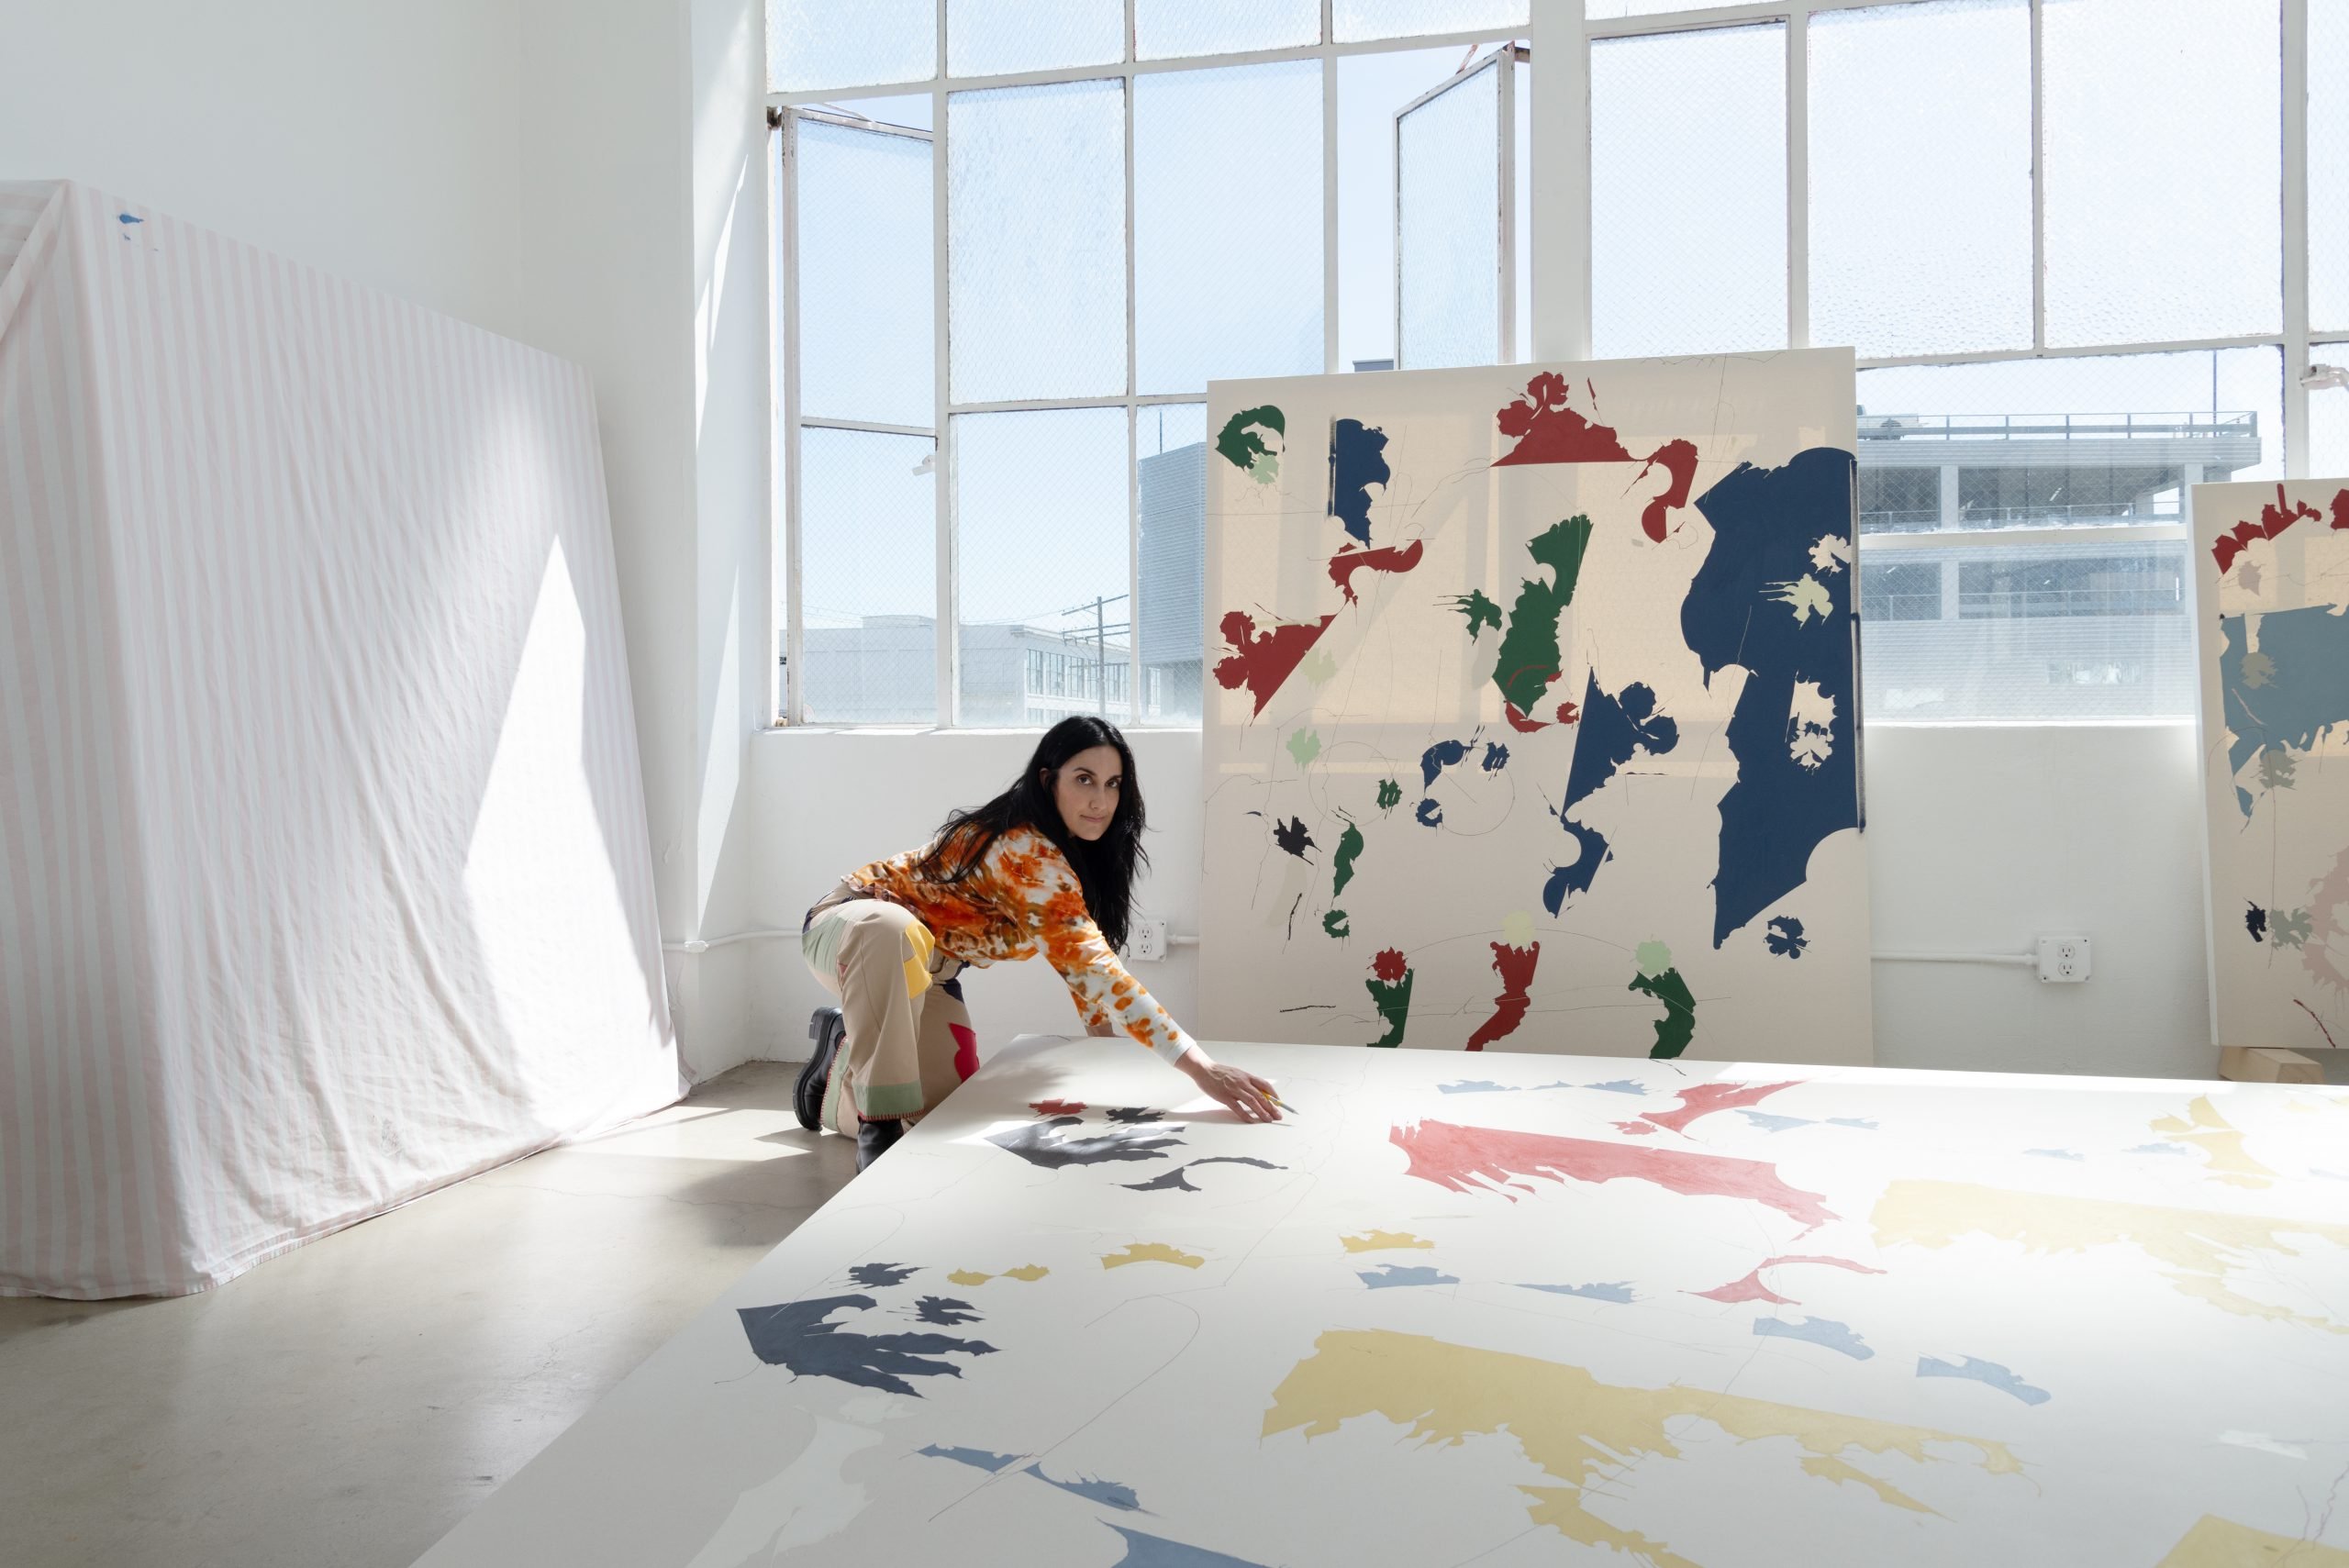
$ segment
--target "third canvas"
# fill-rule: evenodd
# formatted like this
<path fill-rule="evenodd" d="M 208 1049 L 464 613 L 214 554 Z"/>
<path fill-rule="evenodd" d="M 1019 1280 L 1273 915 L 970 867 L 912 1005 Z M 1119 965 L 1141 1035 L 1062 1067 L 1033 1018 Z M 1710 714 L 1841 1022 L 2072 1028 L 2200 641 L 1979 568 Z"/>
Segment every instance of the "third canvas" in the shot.
<path fill-rule="evenodd" d="M 1501 367 L 1214 384 L 1209 389 L 1207 548 L 1206 852 L 1199 1014 L 1203 1036 L 1365 1045 L 1854 1063 L 1871 1060 L 1855 584 L 1854 362 L 1846 350 L 1766 355 Z"/>

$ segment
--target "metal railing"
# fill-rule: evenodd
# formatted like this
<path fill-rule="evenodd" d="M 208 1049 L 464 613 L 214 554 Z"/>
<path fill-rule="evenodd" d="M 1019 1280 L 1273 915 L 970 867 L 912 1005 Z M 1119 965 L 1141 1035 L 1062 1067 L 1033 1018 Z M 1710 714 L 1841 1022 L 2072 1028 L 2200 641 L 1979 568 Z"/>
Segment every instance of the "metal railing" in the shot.
<path fill-rule="evenodd" d="M 2176 439 L 2257 438 L 2257 414 L 2253 411 L 1972 415 L 1858 415 L 1858 436 L 1862 441 L 2108 438 L 2134 439 Z"/>

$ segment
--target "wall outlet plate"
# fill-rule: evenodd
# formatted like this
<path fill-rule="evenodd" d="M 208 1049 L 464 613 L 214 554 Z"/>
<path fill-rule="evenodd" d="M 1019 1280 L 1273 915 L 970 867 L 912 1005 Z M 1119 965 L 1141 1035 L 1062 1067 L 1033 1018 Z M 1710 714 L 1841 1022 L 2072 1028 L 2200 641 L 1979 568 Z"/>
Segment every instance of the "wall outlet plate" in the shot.
<path fill-rule="evenodd" d="M 1168 949 L 1168 922 L 1163 919 L 1146 918 L 1134 922 L 1129 936 L 1127 957 L 1135 962 L 1162 962 L 1166 956 Z"/>
<path fill-rule="evenodd" d="M 2088 979 L 2091 971 L 2089 938 L 2079 935 L 2043 936 L 2037 939 L 2038 978 L 2043 983 L 2079 983 Z"/>

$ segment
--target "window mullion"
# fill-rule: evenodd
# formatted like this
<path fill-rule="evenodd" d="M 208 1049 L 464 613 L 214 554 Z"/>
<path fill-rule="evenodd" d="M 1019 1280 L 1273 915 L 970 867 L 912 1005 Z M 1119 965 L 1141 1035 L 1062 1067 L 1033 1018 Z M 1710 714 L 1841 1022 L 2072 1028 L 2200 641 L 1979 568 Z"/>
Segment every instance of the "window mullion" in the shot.
<path fill-rule="evenodd" d="M 951 385 L 948 178 L 951 146 L 947 93 L 945 85 L 946 0 L 941 0 L 938 11 L 940 76 L 932 86 L 934 381 L 936 554 L 937 602 L 934 643 L 937 723 L 950 728 L 957 721 L 959 577 L 954 500 L 957 469 L 950 417 Z"/>
<path fill-rule="evenodd" d="M 2307 428 L 2310 416 L 2310 389 L 2301 382 L 2310 361 L 2309 295 L 2310 272 L 2308 239 L 2308 0 L 2281 0 L 2282 279 L 2285 376 L 2282 389 L 2286 475 L 2291 477 L 2308 476 L 2311 459 Z"/>
<path fill-rule="evenodd" d="M 780 161 L 778 238 L 781 250 L 779 302 L 784 350 L 780 379 L 784 512 L 785 646 L 784 652 L 783 717 L 786 724 L 805 723 L 805 625 L 802 551 L 798 295 L 796 116 L 785 113 L 777 127 L 777 155 Z"/>
<path fill-rule="evenodd" d="M 2046 179 L 2043 50 L 2043 0 L 2029 0 L 2030 102 L 2031 106 L 2032 348 L 2043 351 L 2046 345 L 2046 295 L 2045 195 Z"/>

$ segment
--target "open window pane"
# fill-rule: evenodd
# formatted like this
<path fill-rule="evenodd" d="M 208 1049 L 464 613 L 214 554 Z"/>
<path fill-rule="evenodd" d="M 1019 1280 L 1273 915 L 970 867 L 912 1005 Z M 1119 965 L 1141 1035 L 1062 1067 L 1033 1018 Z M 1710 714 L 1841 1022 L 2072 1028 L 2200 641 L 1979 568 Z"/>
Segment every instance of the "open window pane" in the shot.
<path fill-rule="evenodd" d="M 933 723 L 937 717 L 935 668 L 936 556 L 936 482 L 923 466 L 934 449 L 930 439 L 807 428 L 800 435 L 801 609 L 804 629 L 803 669 L 797 673 L 806 719 L 811 724 Z"/>
<path fill-rule="evenodd" d="M 1787 342 L 1787 225 L 1784 26 L 1767 25 L 1595 41 L 1590 49 L 1593 344 L 1599 358 L 1784 348 Z"/>
<path fill-rule="evenodd" d="M 960 722 L 974 727 L 1049 725 L 1074 712 L 1100 713 L 1122 722 L 1130 717 L 1130 625 L 1127 411 L 1120 407 L 966 415 L 952 420 L 958 528 Z"/>
<path fill-rule="evenodd" d="M 832 0 L 767 0 L 768 70 L 770 91 L 786 92 L 867 86 L 926 80 L 937 74 L 935 0 L 861 0 L 854 6 L 841 6 Z"/>
<path fill-rule="evenodd" d="M 1813 13 L 1809 28 L 1809 339 L 1816 345 L 1853 345 L 1864 358 L 2030 347 L 2032 336 L 2030 14 L 2027 0 L 1940 0 L 1928 4 Z"/>
<path fill-rule="evenodd" d="M 1529 18 L 1528 0 L 1334 0 L 1333 27 L 1336 41 L 1347 42 L 1527 26 Z"/>
<path fill-rule="evenodd" d="M 918 138 L 847 128 L 803 119 L 796 125 L 800 406 L 805 417 L 927 427 L 934 421 L 935 310 L 932 272 L 931 143 Z"/>
<path fill-rule="evenodd" d="M 1124 59 L 1124 8 L 1122 0 L 947 0 L 949 74 L 959 78 L 1118 62 Z M 863 7 L 860 4 L 839 8 L 853 12 Z"/>
<path fill-rule="evenodd" d="M 957 403 L 1118 395 L 1127 390 L 1124 112 L 1122 83 L 1112 79 L 956 94 L 949 99 L 949 244 L 952 391 Z"/>
<path fill-rule="evenodd" d="M 2310 422 L 2309 473 L 2311 477 L 2349 477 L 2349 388 L 2311 389 L 2308 399 Z M 2349 342 L 2312 344 L 2311 361 L 2339 366 L 2349 365 Z"/>
<path fill-rule="evenodd" d="M 2280 25 L 2277 0 L 2066 0 L 2043 7 L 2043 56 L 2046 167 L 2046 328 L 2050 344 L 2096 344 L 2188 339 L 2277 332 L 2280 328 Z"/>
<path fill-rule="evenodd" d="M 2131 539 L 2132 525 L 2182 525 L 2186 491 L 2192 484 L 2280 474 L 2281 357 L 2274 348 L 1869 370 L 1859 375 L 1860 559 L 1866 712 L 1869 720 L 2008 721 L 2187 717 L 2195 706 L 2192 628 L 2185 600 L 2191 562 L 2184 539 Z"/>
<path fill-rule="evenodd" d="M 2349 5 L 2319 3 L 2308 6 L 2308 138 L 2307 194 L 2310 325 L 2321 330 L 2349 330 Z"/>
<path fill-rule="evenodd" d="M 1399 367 L 1413 369 L 1497 362 L 1506 357 L 1500 346 L 1500 141 L 1507 59 L 1497 57 L 1398 117 L 1395 129 L 1398 173 L 1397 212 Z"/>
<path fill-rule="evenodd" d="M 1147 724 L 1197 724 L 1201 715 L 1204 607 L 1203 590 L 1206 407 L 1204 404 L 1145 406 L 1137 411 L 1140 553 L 1137 622 L 1141 674 L 1136 721 Z"/>
<path fill-rule="evenodd" d="M 1318 43 L 1320 22 L 1319 0 L 1135 0 L 1137 58 L 1148 60 L 1246 51 Z"/>
<path fill-rule="evenodd" d="M 1138 77 L 1133 112 L 1137 389 L 1145 394 L 1203 390 L 1208 379 L 1315 373 L 1323 367 L 1323 285 L 1321 64 L 1310 61 L 1200 71 L 1164 72 Z"/>
<path fill-rule="evenodd" d="M 1338 171 L 1339 369 L 1392 368 L 1395 357 L 1395 112 L 1454 75 L 1462 56 L 1457 48 L 1352 54 L 1338 60 Z"/>

